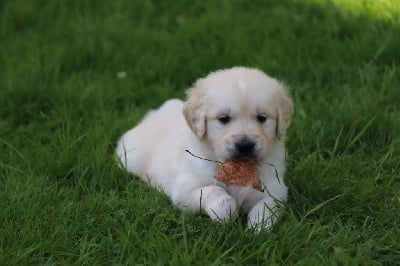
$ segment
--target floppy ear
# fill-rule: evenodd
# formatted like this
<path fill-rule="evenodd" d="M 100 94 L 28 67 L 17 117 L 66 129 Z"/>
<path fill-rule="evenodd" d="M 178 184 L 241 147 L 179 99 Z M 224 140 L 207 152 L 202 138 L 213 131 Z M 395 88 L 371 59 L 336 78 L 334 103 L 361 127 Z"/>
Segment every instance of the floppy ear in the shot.
<path fill-rule="evenodd" d="M 283 88 L 281 89 L 283 89 L 278 97 L 279 97 L 278 114 L 277 126 L 276 130 L 278 139 L 281 139 L 285 133 L 290 123 L 294 108 L 291 100 Z"/>
<path fill-rule="evenodd" d="M 206 125 L 204 95 L 193 88 L 188 91 L 188 97 L 187 101 L 183 104 L 183 114 L 188 125 L 198 138 L 202 139 L 206 132 Z"/>

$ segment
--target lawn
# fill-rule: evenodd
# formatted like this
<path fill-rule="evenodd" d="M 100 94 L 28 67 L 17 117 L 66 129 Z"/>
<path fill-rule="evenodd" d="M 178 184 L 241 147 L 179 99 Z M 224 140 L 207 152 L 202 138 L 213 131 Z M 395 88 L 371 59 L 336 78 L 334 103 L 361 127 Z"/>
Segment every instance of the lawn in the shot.
<path fill-rule="evenodd" d="M 0 265 L 102 264 L 245 265 L 394 265 L 400 263 L 400 3 L 395 0 L 371 1 L 318 0 L 196 1 L 55 0 L 51 1 L 1 0 L 0 5 Z M 284 216 L 272 231 L 255 234 L 246 230 L 245 217 L 224 225 L 214 224 L 208 217 L 186 215 L 174 207 L 166 196 L 144 185 L 136 178 L 119 169 L 114 160 L 113 153 L 117 139 L 149 110 L 171 97 L 184 98 L 186 89 L 198 78 L 214 70 L 236 65 L 257 67 L 284 82 L 293 97 L 295 112 L 287 137 L 288 162 L 287 183 L 290 189 L 290 196 Z"/>

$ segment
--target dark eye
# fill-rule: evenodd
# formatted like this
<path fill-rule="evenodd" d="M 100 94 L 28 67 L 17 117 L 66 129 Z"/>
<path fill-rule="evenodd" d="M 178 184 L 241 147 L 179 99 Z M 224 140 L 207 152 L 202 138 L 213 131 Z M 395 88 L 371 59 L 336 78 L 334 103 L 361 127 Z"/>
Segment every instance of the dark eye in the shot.
<path fill-rule="evenodd" d="M 263 123 L 267 120 L 267 116 L 263 115 L 257 115 L 257 121 L 262 124 Z"/>
<path fill-rule="evenodd" d="M 223 124 L 225 124 L 229 123 L 231 119 L 230 116 L 225 115 L 223 116 L 218 117 L 218 121 Z"/>

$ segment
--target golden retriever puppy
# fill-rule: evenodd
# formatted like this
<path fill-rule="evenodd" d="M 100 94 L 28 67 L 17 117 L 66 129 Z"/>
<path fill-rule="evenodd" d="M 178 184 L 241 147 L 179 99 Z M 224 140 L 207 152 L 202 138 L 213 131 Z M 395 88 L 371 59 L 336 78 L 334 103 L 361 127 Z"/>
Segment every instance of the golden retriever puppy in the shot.
<path fill-rule="evenodd" d="M 278 216 L 279 202 L 286 202 L 288 192 L 284 182 L 285 166 L 285 132 L 289 125 L 293 110 L 293 105 L 282 85 L 259 70 L 242 67 L 235 67 L 210 73 L 207 77 L 199 79 L 189 91 L 186 103 L 176 99 L 167 100 L 159 109 L 150 111 L 138 125 L 124 134 L 118 142 L 116 153 L 122 165 L 130 172 L 138 176 L 145 182 L 166 193 L 176 206 L 190 213 L 204 212 L 214 220 L 223 222 L 236 217 L 239 207 L 248 215 L 248 226 L 257 230 L 270 228 Z M 264 191 L 260 192 L 250 186 L 227 186 L 215 179 L 219 164 L 209 160 L 223 162 L 234 160 L 251 160 L 257 163 Z M 193 154 L 208 160 L 203 160 L 184 151 L 188 150 Z"/>

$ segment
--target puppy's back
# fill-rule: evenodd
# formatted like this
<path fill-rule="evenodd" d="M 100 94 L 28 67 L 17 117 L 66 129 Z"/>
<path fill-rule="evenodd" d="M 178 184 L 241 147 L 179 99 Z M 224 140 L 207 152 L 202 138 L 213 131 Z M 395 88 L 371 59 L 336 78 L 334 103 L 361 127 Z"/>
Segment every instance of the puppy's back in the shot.
<path fill-rule="evenodd" d="M 158 158 L 176 153 L 176 142 L 179 141 L 179 136 L 183 130 L 188 130 L 182 114 L 182 107 L 183 103 L 181 100 L 173 99 L 167 101 L 158 109 L 153 110 L 147 113 L 140 123 L 123 135 L 118 142 L 116 150 L 116 154 L 122 165 L 126 170 L 139 176 L 147 183 L 149 176 L 157 179 L 158 174 L 153 175 L 158 170 Z M 164 165 L 162 162 L 159 166 Z"/>

